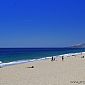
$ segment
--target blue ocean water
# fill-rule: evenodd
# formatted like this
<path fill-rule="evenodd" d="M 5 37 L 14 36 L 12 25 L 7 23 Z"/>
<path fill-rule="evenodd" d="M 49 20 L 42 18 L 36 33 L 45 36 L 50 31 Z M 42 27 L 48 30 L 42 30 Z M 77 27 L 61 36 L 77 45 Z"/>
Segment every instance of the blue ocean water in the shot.
<path fill-rule="evenodd" d="M 13 61 L 26 60 L 38 59 L 47 57 L 60 55 L 65 54 L 72 53 L 85 52 L 85 48 L 0 48 L 0 61 L 4 63 L 13 62 Z"/>

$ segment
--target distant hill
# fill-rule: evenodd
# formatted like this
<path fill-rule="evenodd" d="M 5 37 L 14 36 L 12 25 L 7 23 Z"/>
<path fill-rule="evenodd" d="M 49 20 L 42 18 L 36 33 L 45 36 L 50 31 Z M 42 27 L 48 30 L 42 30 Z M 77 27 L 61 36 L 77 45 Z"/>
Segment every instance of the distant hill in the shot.
<path fill-rule="evenodd" d="M 78 44 L 70 46 L 72 48 L 85 48 L 85 43 L 81 44 Z"/>

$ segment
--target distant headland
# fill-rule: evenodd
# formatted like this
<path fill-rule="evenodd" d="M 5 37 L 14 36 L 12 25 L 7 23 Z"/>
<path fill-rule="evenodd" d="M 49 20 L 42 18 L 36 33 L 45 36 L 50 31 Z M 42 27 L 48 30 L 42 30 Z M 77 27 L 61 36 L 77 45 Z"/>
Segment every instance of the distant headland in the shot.
<path fill-rule="evenodd" d="M 70 46 L 72 48 L 85 48 L 85 43 L 81 43 L 83 44 L 78 44 Z"/>

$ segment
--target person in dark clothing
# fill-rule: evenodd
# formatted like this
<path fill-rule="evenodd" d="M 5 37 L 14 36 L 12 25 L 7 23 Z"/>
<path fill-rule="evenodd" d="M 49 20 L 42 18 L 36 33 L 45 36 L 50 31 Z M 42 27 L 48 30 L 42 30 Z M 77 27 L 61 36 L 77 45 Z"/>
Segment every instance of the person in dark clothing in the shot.
<path fill-rule="evenodd" d="M 34 68 L 34 66 L 30 66 L 32 67 L 26 67 L 29 68 Z"/>
<path fill-rule="evenodd" d="M 51 61 L 53 61 L 54 60 L 53 55 Z"/>
<path fill-rule="evenodd" d="M 62 62 L 64 60 L 64 56 L 62 56 Z"/>

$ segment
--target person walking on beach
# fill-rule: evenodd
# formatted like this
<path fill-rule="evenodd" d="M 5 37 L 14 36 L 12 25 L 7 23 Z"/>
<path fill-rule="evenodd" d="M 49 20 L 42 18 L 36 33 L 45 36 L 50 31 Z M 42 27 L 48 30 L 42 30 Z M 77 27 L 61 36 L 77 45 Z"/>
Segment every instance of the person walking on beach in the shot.
<path fill-rule="evenodd" d="M 64 60 L 64 56 L 62 56 L 62 62 Z"/>

